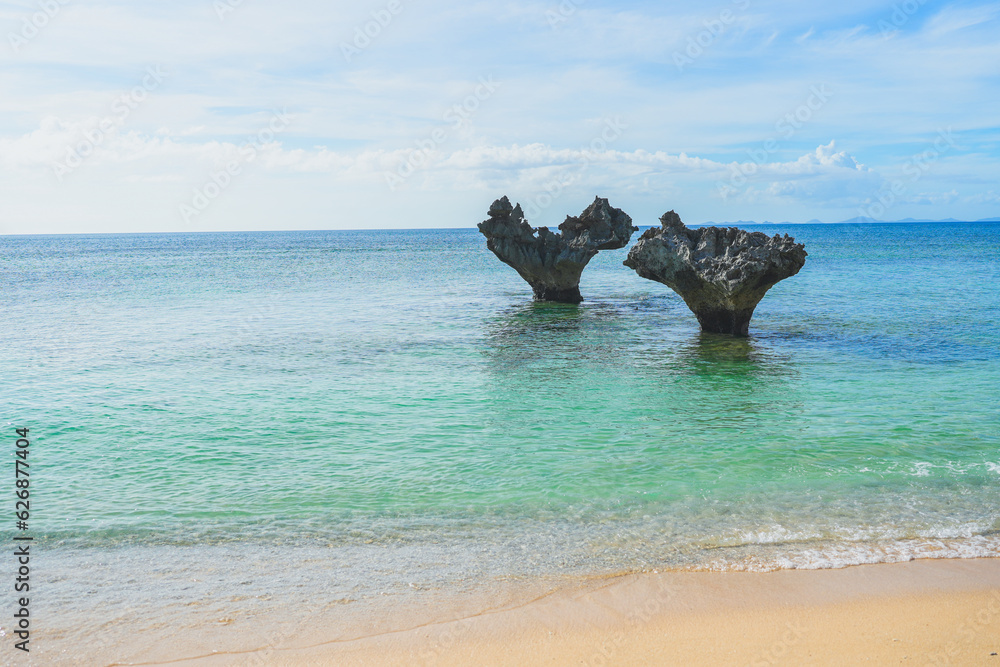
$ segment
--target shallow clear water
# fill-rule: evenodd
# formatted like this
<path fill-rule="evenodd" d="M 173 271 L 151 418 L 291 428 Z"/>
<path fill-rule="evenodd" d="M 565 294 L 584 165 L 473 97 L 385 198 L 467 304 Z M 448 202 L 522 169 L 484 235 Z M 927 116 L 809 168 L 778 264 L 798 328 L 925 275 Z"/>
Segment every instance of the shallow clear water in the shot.
<path fill-rule="evenodd" d="M 626 251 L 601 252 L 584 273 L 581 306 L 531 303 L 529 287 L 490 254 L 476 230 L 0 237 L 0 333 L 6 362 L 0 400 L 13 454 L 13 424 L 29 426 L 32 435 L 33 529 L 53 577 L 47 599 L 79 602 L 82 588 L 72 573 L 93 553 L 139 566 L 148 554 L 181 546 L 247 555 L 294 544 L 316 562 L 339 563 L 341 588 L 363 595 L 424 560 L 424 578 L 442 584 L 474 577 L 617 571 L 671 566 L 724 568 L 825 567 L 927 556 L 1000 556 L 1000 297 L 1000 224 L 760 226 L 803 240 L 810 255 L 800 275 L 776 285 L 759 305 L 746 341 L 702 334 L 679 296 L 621 266 Z M 379 563 L 371 577 L 362 565 Z"/>

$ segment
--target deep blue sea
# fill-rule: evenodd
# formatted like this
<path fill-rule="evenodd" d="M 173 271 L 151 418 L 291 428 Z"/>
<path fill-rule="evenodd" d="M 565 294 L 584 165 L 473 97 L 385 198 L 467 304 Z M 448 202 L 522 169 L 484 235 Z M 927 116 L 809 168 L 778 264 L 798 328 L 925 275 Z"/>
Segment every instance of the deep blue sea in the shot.
<path fill-rule="evenodd" d="M 529 286 L 491 254 L 475 229 L 0 237 L 0 332 L 4 365 L 0 394 L 8 486 L 13 489 L 14 427 L 31 429 L 32 514 L 41 604 L 53 638 L 97 629 L 148 605 L 171 609 L 181 624 L 193 598 L 236 614 L 278 603 L 292 590 L 303 607 L 509 578 L 595 574 L 663 568 L 734 569 L 819 568 L 927 557 L 999 556 L 1000 544 L 1000 223 L 754 226 L 769 234 L 787 232 L 806 245 L 809 256 L 801 273 L 774 286 L 757 308 L 748 340 L 703 334 L 677 294 L 621 265 L 627 250 L 600 252 L 583 274 L 581 305 L 532 303 Z M 15 532 L 11 511 L 0 536 L 8 545 Z"/>

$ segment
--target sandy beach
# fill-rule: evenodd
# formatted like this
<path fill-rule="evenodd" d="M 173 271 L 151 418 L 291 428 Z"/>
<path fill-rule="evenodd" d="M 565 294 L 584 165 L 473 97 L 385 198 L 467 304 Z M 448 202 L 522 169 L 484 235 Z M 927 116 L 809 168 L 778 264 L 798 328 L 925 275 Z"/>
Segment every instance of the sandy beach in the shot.
<path fill-rule="evenodd" d="M 897 564 L 866 565 L 834 570 L 786 570 L 767 573 L 669 572 L 635 574 L 570 583 L 536 597 L 469 613 L 475 601 L 463 600 L 463 611 L 435 608 L 387 615 L 369 626 L 371 631 L 349 636 L 339 627 L 309 627 L 277 644 L 245 652 L 220 654 L 150 664 L 237 665 L 747 665 L 1000 665 L 1000 559 L 923 560 Z"/>

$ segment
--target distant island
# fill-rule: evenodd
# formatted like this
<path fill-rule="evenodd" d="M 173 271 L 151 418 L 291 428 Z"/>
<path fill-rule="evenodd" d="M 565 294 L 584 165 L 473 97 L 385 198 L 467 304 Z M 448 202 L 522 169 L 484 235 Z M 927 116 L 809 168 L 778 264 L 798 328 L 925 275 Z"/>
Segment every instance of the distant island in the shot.
<path fill-rule="evenodd" d="M 787 221 L 781 222 L 742 220 L 727 222 L 719 222 L 709 221 L 702 223 L 696 223 L 696 226 L 715 226 L 736 227 L 746 225 L 778 225 L 801 224 L 867 224 L 878 223 L 885 224 L 908 223 L 971 223 L 1000 222 L 1000 217 L 986 218 L 972 221 L 968 220 L 960 220 L 952 218 L 942 219 L 922 219 L 908 218 L 897 220 L 879 220 L 862 216 L 840 221 L 836 223 L 824 223 L 816 218 L 803 223 L 794 223 Z"/>

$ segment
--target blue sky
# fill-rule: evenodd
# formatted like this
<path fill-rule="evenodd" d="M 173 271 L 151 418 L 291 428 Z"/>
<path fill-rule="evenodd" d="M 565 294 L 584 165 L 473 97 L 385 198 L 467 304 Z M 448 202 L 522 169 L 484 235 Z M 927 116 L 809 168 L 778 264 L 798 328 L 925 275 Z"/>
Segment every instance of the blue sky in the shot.
<path fill-rule="evenodd" d="M 280 4 L 261 0 L 206 0 L 165 3 L 35 0 L 0 3 L 0 233 L 52 233 L 474 226 L 502 193 L 522 203 L 532 224 L 557 224 L 601 195 L 646 225 L 673 208 L 688 222 L 747 220 L 838 222 L 855 216 L 975 219 L 1000 216 L 1000 2 L 802 3 L 732 0 L 711 4 L 577 0 L 462 4 L 401 0 Z"/>

